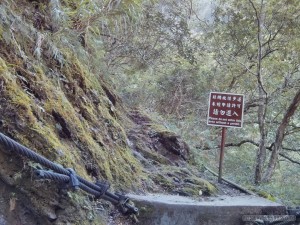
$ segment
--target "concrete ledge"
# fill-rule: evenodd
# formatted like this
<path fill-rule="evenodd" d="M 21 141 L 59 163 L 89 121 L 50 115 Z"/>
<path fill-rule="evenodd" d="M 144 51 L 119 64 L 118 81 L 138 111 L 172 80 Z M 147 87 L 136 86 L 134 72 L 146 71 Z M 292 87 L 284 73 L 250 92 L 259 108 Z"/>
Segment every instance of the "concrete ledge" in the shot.
<path fill-rule="evenodd" d="M 160 195 L 148 195 L 144 196 L 134 195 L 128 195 L 140 209 L 139 224 L 148 225 L 239 225 L 243 224 L 242 217 L 244 215 L 282 215 L 286 214 L 286 210 L 284 206 L 267 200 L 262 198 L 248 195 L 235 197 L 223 196 L 201 199 L 193 199 L 180 196 Z"/>

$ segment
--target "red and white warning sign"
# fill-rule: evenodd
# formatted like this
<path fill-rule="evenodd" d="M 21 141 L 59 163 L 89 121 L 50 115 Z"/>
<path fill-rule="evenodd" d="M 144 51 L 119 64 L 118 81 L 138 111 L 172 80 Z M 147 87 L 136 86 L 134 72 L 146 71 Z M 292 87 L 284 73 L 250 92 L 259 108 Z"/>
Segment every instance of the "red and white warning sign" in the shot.
<path fill-rule="evenodd" d="M 207 125 L 215 126 L 228 127 L 234 127 L 241 128 L 243 124 L 244 99 L 244 95 L 238 94 L 227 93 L 217 92 L 211 92 L 209 98 L 209 107 L 208 112 Z"/>

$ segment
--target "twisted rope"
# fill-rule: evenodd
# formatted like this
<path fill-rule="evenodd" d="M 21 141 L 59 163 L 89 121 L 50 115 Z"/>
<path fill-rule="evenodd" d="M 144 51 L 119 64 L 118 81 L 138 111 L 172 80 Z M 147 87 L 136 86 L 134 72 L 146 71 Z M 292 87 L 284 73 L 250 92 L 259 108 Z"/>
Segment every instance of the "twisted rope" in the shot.
<path fill-rule="evenodd" d="M 30 159 L 42 165 L 51 169 L 52 170 L 64 175 L 68 175 L 71 173 L 66 169 L 64 168 L 60 165 L 56 164 L 44 157 L 40 155 L 28 148 L 22 145 L 10 138 L 1 133 L 0 134 L 0 143 L 6 148 L 10 151 L 16 152 L 20 155 L 25 156 Z M 90 182 L 78 176 L 77 175 L 77 179 L 82 183 L 89 187 L 98 191 L 101 191 L 101 188 L 93 183 Z M 113 194 L 111 197 L 115 197 Z"/>
<path fill-rule="evenodd" d="M 54 173 L 49 171 L 43 171 L 38 170 L 37 173 L 41 178 L 42 174 L 46 179 L 50 179 L 63 182 L 69 182 L 71 178 L 70 177 L 70 170 L 64 168 L 60 165 L 55 163 L 40 155 L 28 148 L 22 145 L 10 138 L 1 133 L 0 134 L 0 144 L 9 151 L 12 152 L 12 151 L 28 158 L 58 173 Z M 101 197 L 105 200 L 109 201 L 116 205 L 124 200 L 124 196 L 114 194 L 107 191 L 106 189 L 104 192 L 102 187 L 88 181 L 79 176 L 74 174 L 79 182 L 79 188 L 97 197 Z M 131 213 L 137 214 L 138 210 L 136 207 L 132 206 L 126 202 L 121 206 L 125 206 Z"/>
<path fill-rule="evenodd" d="M 94 191 L 96 190 L 90 188 L 84 184 L 83 183 L 79 183 L 79 188 L 97 197 L 98 196 L 104 199 L 105 200 L 109 201 L 116 205 L 118 205 L 124 201 L 124 206 L 129 209 L 130 209 L 130 211 L 134 213 L 138 213 L 138 209 L 127 203 L 127 198 L 122 196 L 118 196 L 119 200 L 112 198 L 106 195 L 107 192 L 103 193 L 103 192 Z M 70 177 L 66 175 L 61 174 L 49 171 L 41 170 L 37 170 L 36 169 L 35 174 L 39 179 L 49 179 L 60 182 L 64 182 L 66 183 L 70 182 Z"/>
<path fill-rule="evenodd" d="M 66 175 L 43 170 L 35 170 L 35 176 L 40 179 L 50 179 L 59 182 L 69 183 L 70 181 L 70 177 Z M 91 188 L 80 182 L 79 184 L 79 188 L 95 196 L 99 196 L 101 193 Z M 117 200 L 104 195 L 102 195 L 103 199 L 110 201 L 115 204 L 119 203 L 118 202 Z"/>
<path fill-rule="evenodd" d="M 11 152 L 11 151 L 15 152 L 32 160 L 39 163 L 44 166 L 49 168 L 57 172 L 68 175 L 69 174 L 68 170 L 64 169 L 61 165 L 56 164 L 44 157 L 38 154 L 26 147 L 22 145 L 10 138 L 1 133 L 0 134 L 0 142 L 7 150 Z"/>

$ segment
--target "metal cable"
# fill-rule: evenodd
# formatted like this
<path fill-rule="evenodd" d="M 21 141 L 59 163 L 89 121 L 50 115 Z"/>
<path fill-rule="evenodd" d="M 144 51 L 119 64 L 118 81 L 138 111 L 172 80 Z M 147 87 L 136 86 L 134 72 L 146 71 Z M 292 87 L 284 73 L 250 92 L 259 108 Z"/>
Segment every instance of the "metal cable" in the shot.
<path fill-rule="evenodd" d="M 40 179 L 50 179 L 55 181 L 68 183 L 70 181 L 70 177 L 66 175 L 43 170 L 35 170 L 35 175 Z M 101 193 L 91 188 L 80 182 L 79 184 L 79 188 L 95 196 L 99 196 L 100 194 Z M 116 201 L 116 200 L 103 195 L 104 198 L 107 198 L 104 200 L 108 200 L 111 201 L 116 204 L 119 201 Z"/>
<path fill-rule="evenodd" d="M 70 181 L 70 177 L 66 175 L 61 174 L 43 170 L 37 170 L 36 169 L 35 174 L 39 179 L 50 179 L 55 181 L 68 183 Z M 102 192 L 94 191 L 96 190 L 90 188 L 84 184 L 80 182 L 79 184 L 79 188 L 97 197 L 101 197 L 103 199 L 111 202 L 115 205 L 119 205 L 123 203 L 121 202 L 119 201 L 121 200 L 117 200 L 106 195 L 106 191 L 102 196 L 101 193 Z M 136 213 L 134 214 L 138 213 L 138 209 L 135 207 L 129 204 L 125 201 L 123 206 L 124 206 L 131 211 L 129 212 Z M 120 199 L 120 197 L 117 198 Z"/>
<path fill-rule="evenodd" d="M 0 132 L 0 143 L 9 151 L 13 151 L 34 161 L 39 163 L 44 166 L 50 169 L 59 173 L 52 174 L 48 172 L 44 171 L 45 176 L 48 176 L 48 179 L 51 179 L 59 181 L 68 182 L 70 179 L 70 170 L 63 168 L 60 164 L 56 164 L 44 157 L 40 155 L 28 148 L 22 145 L 10 138 L 6 136 Z M 76 176 L 79 181 L 79 187 L 83 190 L 93 195 L 100 197 L 113 203 L 114 204 L 119 204 L 122 200 L 121 196 L 105 191 L 103 194 L 103 189 L 99 186 L 84 179 L 77 175 Z M 138 213 L 138 209 L 126 203 L 125 202 L 124 206 L 134 213 Z"/>
<path fill-rule="evenodd" d="M 58 164 L 56 164 L 44 157 L 36 153 L 30 149 L 18 143 L 17 142 L 1 133 L 0 134 L 0 143 L 10 151 L 13 151 L 30 159 L 41 164 L 42 165 L 52 170 L 65 175 L 69 175 L 70 173 L 69 171 Z M 78 176 L 77 177 L 77 178 L 80 182 L 93 189 L 101 192 L 101 187 L 98 186 Z M 111 193 L 110 197 L 114 198 L 118 197 Z"/>
<path fill-rule="evenodd" d="M 45 166 L 57 172 L 68 175 L 69 174 L 68 170 L 65 169 L 61 166 L 56 164 L 44 157 L 38 154 L 24 146 L 20 144 L 8 137 L 1 133 L 0 134 L 0 143 L 6 148 L 10 151 L 13 151 L 19 154 L 27 157 L 32 160 L 37 162 L 44 166 Z"/>

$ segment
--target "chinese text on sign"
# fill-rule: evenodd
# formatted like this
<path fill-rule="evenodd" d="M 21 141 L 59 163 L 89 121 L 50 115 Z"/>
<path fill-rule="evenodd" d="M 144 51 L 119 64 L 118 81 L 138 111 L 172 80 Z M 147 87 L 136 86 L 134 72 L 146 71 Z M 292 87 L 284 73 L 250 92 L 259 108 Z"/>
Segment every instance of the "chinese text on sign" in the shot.
<path fill-rule="evenodd" d="M 208 125 L 226 127 L 236 127 L 240 128 L 242 127 L 243 119 L 244 97 L 243 95 L 237 94 L 226 93 L 216 92 L 210 92 L 209 105 L 207 123 Z"/>

